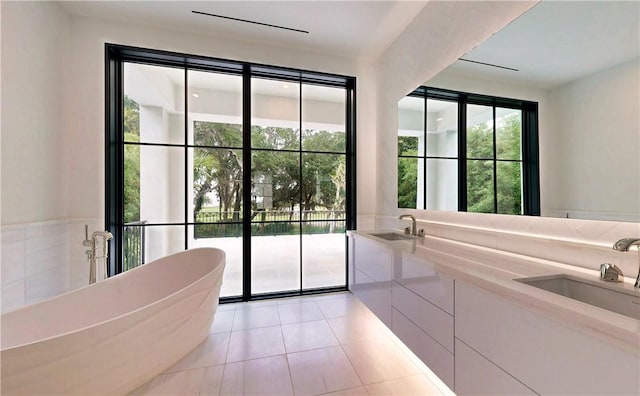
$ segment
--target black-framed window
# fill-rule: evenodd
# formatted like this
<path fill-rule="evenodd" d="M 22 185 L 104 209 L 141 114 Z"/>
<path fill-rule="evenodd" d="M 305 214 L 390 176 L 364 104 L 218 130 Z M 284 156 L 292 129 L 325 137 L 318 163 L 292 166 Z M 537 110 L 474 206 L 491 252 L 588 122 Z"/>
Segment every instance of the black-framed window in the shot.
<path fill-rule="evenodd" d="M 398 207 L 431 210 L 444 210 L 488 213 L 540 215 L 539 186 L 537 103 L 528 101 L 474 94 L 428 87 L 420 87 L 398 103 Z"/>
<path fill-rule="evenodd" d="M 154 50 L 106 44 L 106 210 L 107 228 L 115 235 L 109 271 L 116 274 L 155 258 L 181 250 L 210 245 L 223 248 L 227 254 L 227 267 L 223 284 L 223 297 L 246 300 L 273 295 L 289 295 L 346 289 L 347 273 L 344 231 L 355 228 L 355 78 L 345 76 Z M 274 242 L 285 239 L 295 241 L 287 245 L 287 251 L 296 253 L 288 268 L 279 268 L 276 278 L 288 280 L 263 288 L 256 273 L 273 270 L 265 258 L 278 250 Z M 313 246 L 324 235 L 323 244 L 335 250 L 333 278 L 314 276 L 318 264 Z M 241 261 L 241 272 L 233 275 L 229 263 Z M 241 292 L 224 293 L 224 286 Z M 262 236 L 274 237 L 268 244 Z"/>

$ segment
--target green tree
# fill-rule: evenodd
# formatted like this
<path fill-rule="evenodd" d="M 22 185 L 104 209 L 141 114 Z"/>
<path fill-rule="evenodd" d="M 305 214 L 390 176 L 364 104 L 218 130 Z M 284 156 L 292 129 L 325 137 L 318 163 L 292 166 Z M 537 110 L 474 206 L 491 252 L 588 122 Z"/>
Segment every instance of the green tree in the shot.
<path fill-rule="evenodd" d="M 336 183 L 342 176 L 336 172 L 344 172 L 347 164 L 339 165 L 344 162 L 344 155 L 329 153 L 339 153 L 345 151 L 345 132 L 337 132 L 304 130 L 302 139 L 303 151 L 326 152 L 327 154 L 320 153 L 304 154 L 302 168 L 302 207 L 304 211 L 315 210 L 317 205 L 330 210 L 334 209 L 337 202 L 341 200 L 340 185 Z"/>
<path fill-rule="evenodd" d="M 467 211 L 471 212 L 492 213 L 494 209 L 493 168 L 493 128 L 486 123 L 479 123 L 467 128 Z"/>
<path fill-rule="evenodd" d="M 418 160 L 415 158 L 402 158 L 398 157 L 398 208 L 416 208 L 417 196 L 417 170 Z M 411 156 L 416 156 L 418 153 L 417 149 L 419 141 L 418 137 L 408 136 L 398 136 L 398 153 L 402 155 Z"/>
<path fill-rule="evenodd" d="M 239 221 L 242 198 L 242 174 L 243 168 L 241 151 L 228 148 L 242 146 L 242 125 L 195 121 L 194 126 L 194 141 L 199 145 L 217 147 L 225 147 L 220 149 L 212 148 L 201 148 L 195 149 L 193 162 L 194 172 L 193 180 L 194 196 L 194 215 L 197 216 L 204 204 L 208 203 L 207 198 L 208 193 L 215 192 L 220 203 L 218 208 L 221 220 L 226 221 L 230 220 Z M 228 218 L 230 213 L 234 213 L 232 218 Z"/>
<path fill-rule="evenodd" d="M 502 160 L 520 160 L 521 154 L 520 142 L 521 138 L 521 117 L 519 112 L 515 112 L 507 116 L 497 120 L 496 126 L 497 184 L 497 195 L 498 213 L 509 214 L 521 214 L 521 162 L 501 161 Z M 467 128 L 467 155 L 470 159 L 467 163 L 467 210 L 471 212 L 494 213 L 493 140 L 493 127 L 485 123 L 480 123 Z"/>
<path fill-rule="evenodd" d="M 125 145 L 124 168 L 124 223 L 140 221 L 140 147 L 137 145 Z M 139 142 L 140 134 L 139 127 L 140 123 L 139 118 L 139 105 L 133 100 L 125 95 L 124 100 L 124 110 L 123 129 L 125 142 Z"/>

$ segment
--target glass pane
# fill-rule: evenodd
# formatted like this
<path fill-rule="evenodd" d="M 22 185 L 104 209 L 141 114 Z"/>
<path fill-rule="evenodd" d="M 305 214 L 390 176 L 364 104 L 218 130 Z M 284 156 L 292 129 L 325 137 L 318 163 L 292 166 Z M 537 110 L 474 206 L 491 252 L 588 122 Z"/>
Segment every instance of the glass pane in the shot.
<path fill-rule="evenodd" d="M 223 282 L 221 292 L 222 297 L 242 295 L 243 244 L 242 239 L 242 224 L 201 224 L 194 226 L 189 226 L 189 248 L 209 247 L 213 247 L 221 249 L 225 252 L 226 258 L 226 264 L 223 276 Z"/>
<path fill-rule="evenodd" d="M 521 160 L 521 139 L 522 117 L 522 111 L 520 110 L 501 108 L 496 108 L 496 150 L 498 159 Z"/>
<path fill-rule="evenodd" d="M 189 94 L 189 116 L 190 126 L 194 130 L 189 132 L 190 144 L 201 145 L 231 147 L 242 147 L 242 76 L 189 70 L 188 74 Z"/>
<path fill-rule="evenodd" d="M 300 289 L 300 234 L 299 223 L 262 223 L 252 225 L 252 262 L 251 266 L 252 294 L 298 290 Z"/>
<path fill-rule="evenodd" d="M 123 270 L 127 270 L 137 266 L 184 250 L 185 249 L 184 230 L 184 226 L 139 226 L 145 223 L 141 223 L 126 225 L 123 229 Z"/>
<path fill-rule="evenodd" d="M 252 156 L 252 202 L 252 221 L 272 221 L 283 217 L 286 221 L 292 216 L 297 215 L 298 207 L 300 200 L 300 162 L 299 153 L 263 151 L 253 151 Z"/>
<path fill-rule="evenodd" d="M 424 98 L 412 97 L 404 97 L 398 103 L 398 155 L 405 155 L 409 156 L 418 155 L 424 156 L 424 136 L 425 132 L 424 123 Z"/>
<path fill-rule="evenodd" d="M 160 143 L 165 144 L 184 144 L 184 69 L 129 63 L 124 63 L 124 142 Z"/>
<path fill-rule="evenodd" d="M 195 141 L 195 145 L 236 148 L 242 148 L 242 124 L 234 124 L 214 122 L 204 121 L 194 121 L 193 126 L 193 132 Z"/>
<path fill-rule="evenodd" d="M 304 153 L 302 157 L 302 202 L 303 220 L 306 220 L 308 215 L 314 214 L 327 216 L 327 218 L 337 218 L 345 213 L 346 183 L 346 179 L 345 156 L 336 154 L 312 154 Z"/>
<path fill-rule="evenodd" d="M 145 260 L 144 253 L 145 253 L 146 231 L 146 227 L 141 226 L 145 223 L 139 222 L 131 222 L 123 227 L 123 256 L 122 271 L 124 272 L 144 264 Z"/>
<path fill-rule="evenodd" d="M 473 105 L 467 105 L 467 157 L 473 159 L 494 159 L 493 142 L 493 108 L 489 106 Z"/>
<path fill-rule="evenodd" d="M 192 211 L 188 217 L 196 222 L 218 222 L 241 221 L 242 215 L 242 150 L 197 148 L 191 150 L 190 158 L 193 162 Z"/>
<path fill-rule="evenodd" d="M 345 253 L 345 221 L 320 221 L 303 223 L 302 248 L 302 285 L 303 289 L 338 286 L 345 286 L 346 282 Z"/>
<path fill-rule="evenodd" d="M 125 190 L 124 210 L 125 214 L 125 223 L 133 221 L 145 221 L 149 223 L 172 223 L 185 221 L 185 200 L 184 148 L 153 146 L 125 145 L 124 172 Z"/>
<path fill-rule="evenodd" d="M 251 144 L 253 148 L 264 148 L 280 150 L 284 149 L 291 150 L 300 150 L 300 84 L 283 81 L 253 78 L 251 83 L 252 97 L 252 111 Z"/>
<path fill-rule="evenodd" d="M 493 167 L 493 161 L 479 161 L 471 160 L 467 162 L 467 212 L 494 213 L 494 190 Z"/>
<path fill-rule="evenodd" d="M 505 162 L 499 161 L 497 164 L 497 175 L 498 213 L 505 214 L 512 214 L 517 215 L 522 214 L 522 162 Z"/>
<path fill-rule="evenodd" d="M 457 159 L 427 159 L 427 210 L 458 211 L 458 163 Z"/>
<path fill-rule="evenodd" d="M 424 159 L 412 158 L 398 158 L 398 208 L 405 208 L 424 209 Z"/>
<path fill-rule="evenodd" d="M 446 157 L 458 157 L 458 106 L 457 102 L 428 99 L 427 102 L 427 156 Z"/>
<path fill-rule="evenodd" d="M 345 128 L 346 112 L 346 93 L 344 88 L 324 87 L 312 85 L 302 85 L 302 150 L 313 151 L 345 152 L 346 146 Z"/>

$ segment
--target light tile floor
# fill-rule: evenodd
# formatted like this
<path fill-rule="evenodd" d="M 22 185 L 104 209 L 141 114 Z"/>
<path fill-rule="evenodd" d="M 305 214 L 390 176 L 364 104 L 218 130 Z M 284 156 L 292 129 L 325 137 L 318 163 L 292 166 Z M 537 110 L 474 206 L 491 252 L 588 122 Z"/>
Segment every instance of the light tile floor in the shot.
<path fill-rule="evenodd" d="M 376 318 L 357 298 L 347 292 L 318 296 L 313 296 L 245 303 L 227 304 L 219 306 L 208 338 L 192 352 L 163 373 L 132 393 L 138 395 L 313 395 L 454 395 L 451 391 Z"/>

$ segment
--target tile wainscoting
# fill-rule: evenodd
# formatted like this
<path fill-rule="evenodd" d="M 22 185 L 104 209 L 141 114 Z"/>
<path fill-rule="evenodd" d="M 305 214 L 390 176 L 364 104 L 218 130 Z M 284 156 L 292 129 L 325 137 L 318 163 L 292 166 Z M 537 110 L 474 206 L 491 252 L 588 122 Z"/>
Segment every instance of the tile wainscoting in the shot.
<path fill-rule="evenodd" d="M 95 219 L 76 219 L 74 220 L 58 220 L 8 225 L 3 225 L 1 229 L 1 276 L 2 298 L 1 309 L 3 313 L 43 300 L 80 287 L 88 283 L 88 266 L 85 253 L 86 247 L 81 245 L 84 238 L 84 224 L 88 224 L 90 232 L 99 228 L 103 222 Z"/>

